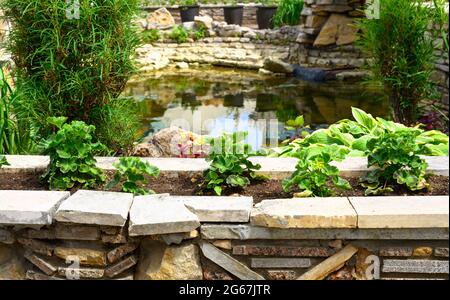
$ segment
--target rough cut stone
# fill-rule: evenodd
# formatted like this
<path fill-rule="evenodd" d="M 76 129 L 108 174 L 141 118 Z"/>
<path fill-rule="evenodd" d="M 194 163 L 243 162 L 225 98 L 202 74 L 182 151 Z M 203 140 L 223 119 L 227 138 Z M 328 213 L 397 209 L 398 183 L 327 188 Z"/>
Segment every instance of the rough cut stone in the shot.
<path fill-rule="evenodd" d="M 53 240 L 51 239 L 56 239 L 55 232 L 54 228 L 44 229 L 46 228 L 42 228 L 38 230 L 34 229 L 27 229 L 23 231 L 20 232 L 20 236 L 24 238 L 37 239 L 48 239 Z"/>
<path fill-rule="evenodd" d="M 175 244 L 179 244 L 184 240 L 193 239 L 198 238 L 199 234 L 197 230 L 193 230 L 193 231 L 186 233 L 180 233 L 164 234 L 159 236 L 161 240 L 162 240 L 168 245 Z"/>
<path fill-rule="evenodd" d="M 137 261 L 138 261 L 136 256 L 132 255 L 117 263 L 113 265 L 106 268 L 105 273 L 106 276 L 111 278 L 118 275 L 135 265 L 136 265 Z"/>
<path fill-rule="evenodd" d="M 48 256 L 52 256 L 54 249 L 54 245 L 49 243 L 37 240 L 31 239 L 22 238 L 18 238 L 18 240 L 16 240 L 26 248 L 40 254 Z"/>
<path fill-rule="evenodd" d="M 50 276 L 56 273 L 58 269 L 58 265 L 55 262 L 55 260 L 49 261 L 48 258 L 44 258 L 38 255 L 37 255 L 30 251 L 26 251 L 24 255 L 25 258 L 37 267 L 47 275 Z"/>
<path fill-rule="evenodd" d="M 137 249 L 138 245 L 137 243 L 129 243 L 127 244 L 121 245 L 115 248 L 107 253 L 107 258 L 109 263 L 114 263 L 124 256 L 132 252 L 136 249 Z"/>
<path fill-rule="evenodd" d="M 232 248 L 232 245 L 231 240 L 216 240 L 218 241 L 214 241 L 213 244 L 215 246 L 218 248 L 229 250 L 233 249 Z"/>
<path fill-rule="evenodd" d="M 205 15 L 203 16 L 195 16 L 194 19 L 195 22 L 197 27 L 202 26 L 206 29 L 208 29 L 208 30 L 212 28 L 212 24 L 213 20 L 210 16 Z"/>
<path fill-rule="evenodd" d="M 154 28 L 160 26 L 162 26 L 175 25 L 175 21 L 173 17 L 170 13 L 166 8 L 162 7 L 149 14 L 148 18 L 147 19 L 148 27 L 150 28 Z"/>
<path fill-rule="evenodd" d="M 6 156 L 8 163 L 11 165 L 4 166 L 0 169 L 0 173 L 13 173 L 22 172 L 26 173 L 37 172 L 35 173 L 44 171 L 47 167 L 49 162 L 49 156 L 25 155 L 8 155 Z"/>
<path fill-rule="evenodd" d="M 256 205 L 251 214 L 251 224 L 256 226 L 282 228 L 352 228 L 356 227 L 357 220 L 357 216 L 347 198 L 331 198 L 288 199 L 266 200 Z"/>
<path fill-rule="evenodd" d="M 208 240 L 224 239 L 239 240 L 251 240 L 258 239 L 277 240 L 304 239 L 308 240 L 315 239 L 326 239 L 372 240 L 448 240 L 449 236 L 449 228 L 427 228 L 405 229 L 385 229 L 381 228 L 377 229 L 323 229 L 319 228 L 315 229 L 293 228 L 288 229 L 272 228 L 267 228 L 241 224 L 203 224 L 200 229 L 202 238 Z"/>
<path fill-rule="evenodd" d="M 76 243 L 72 244 L 68 243 L 67 245 L 63 246 L 56 247 L 54 251 L 55 255 L 65 260 L 69 260 L 73 261 L 75 258 L 79 261 L 80 265 L 93 266 L 100 266 L 102 267 L 107 265 L 106 256 L 105 250 L 99 248 L 93 245 L 87 244 L 85 245 Z"/>
<path fill-rule="evenodd" d="M 253 197 L 235 197 L 227 196 L 229 197 L 206 196 L 186 196 L 184 197 L 170 197 L 176 200 L 182 200 L 186 207 L 198 216 L 200 222 L 232 222 L 236 223 L 241 222 L 248 222 L 249 220 L 250 212 L 253 206 Z"/>
<path fill-rule="evenodd" d="M 417 196 L 407 196 L 403 197 L 393 196 L 388 196 L 384 197 L 351 197 L 349 198 L 358 215 L 358 228 L 449 228 L 449 205 L 448 196 L 429 196 L 425 197 Z"/>
<path fill-rule="evenodd" d="M 415 248 L 413 252 L 413 256 L 418 257 L 427 257 L 432 255 L 433 251 L 434 250 L 430 247 L 417 247 L 419 248 Z"/>
<path fill-rule="evenodd" d="M 344 15 L 338 14 L 332 14 L 328 19 L 322 28 L 313 45 L 316 47 L 326 46 L 334 44 L 339 45 L 350 44 L 355 42 L 356 38 L 357 28 L 354 26 L 352 26 L 352 19 Z"/>
<path fill-rule="evenodd" d="M 390 260 L 383 260 L 382 272 L 389 273 L 412 273 L 435 274 L 449 274 L 449 261 L 435 260 L 416 260 L 412 259 L 404 260 L 399 260 L 394 259 Z"/>
<path fill-rule="evenodd" d="M 448 259 L 449 255 L 449 248 L 444 248 L 438 247 L 440 248 L 435 248 L 434 253 L 435 256 L 438 257 L 447 257 Z"/>
<path fill-rule="evenodd" d="M 0 192 L 0 224 L 15 225 L 48 225 L 52 223 L 54 213 L 59 204 L 71 194 L 67 192 L 29 191 L 21 191 L 5 190 Z"/>
<path fill-rule="evenodd" d="M 411 247 L 384 247 L 379 250 L 379 255 L 385 257 L 408 257 L 412 256 L 413 250 Z"/>
<path fill-rule="evenodd" d="M 198 217 L 186 208 L 182 201 L 173 201 L 169 199 L 166 199 L 166 196 L 151 195 L 149 196 L 141 196 L 135 197 L 133 204 L 130 211 L 129 236 L 148 235 L 184 232 L 189 232 L 200 226 L 200 223 Z"/>
<path fill-rule="evenodd" d="M 14 235 L 10 232 L 11 231 L 5 230 L 0 228 L 0 243 L 9 244 L 10 244 L 14 243 L 15 239 Z"/>
<path fill-rule="evenodd" d="M 100 237 L 100 231 L 98 227 L 94 226 L 87 226 L 67 225 L 57 224 L 55 227 L 55 236 L 57 239 L 70 240 L 98 240 Z"/>
<path fill-rule="evenodd" d="M 99 279 L 103 277 L 105 272 L 104 269 L 94 268 L 84 268 L 64 267 L 59 267 L 58 270 L 58 274 L 59 276 L 63 276 L 67 279 L 75 280 L 80 279 Z"/>
<path fill-rule="evenodd" d="M 243 255 L 266 256 L 277 256 L 310 257 L 329 257 L 332 253 L 329 249 L 322 247 L 298 247 L 276 246 L 264 246 L 244 245 L 239 246 L 233 246 L 233 255 Z"/>
<path fill-rule="evenodd" d="M 251 267 L 254 268 L 309 268 L 311 265 L 311 260 L 306 258 L 251 258 Z"/>
<path fill-rule="evenodd" d="M 267 271 L 268 279 L 271 280 L 295 280 L 297 276 L 296 272 L 291 270 L 269 270 Z"/>
<path fill-rule="evenodd" d="M 90 224 L 110 226 L 123 226 L 127 220 L 129 210 L 133 200 L 133 195 L 128 193 L 122 193 L 95 191 L 79 190 L 60 205 L 55 215 L 55 220 L 62 222 L 82 224 Z"/>
<path fill-rule="evenodd" d="M 264 280 L 264 277 L 248 268 L 248 267 L 224 252 L 218 249 L 211 244 L 206 242 L 200 242 L 199 244 L 201 249 L 204 256 L 224 269 L 234 275 L 240 279 L 245 280 Z"/>
<path fill-rule="evenodd" d="M 285 62 L 280 59 L 272 57 L 269 57 L 264 60 L 264 69 L 274 73 L 279 73 L 292 74 L 294 70 L 294 67 L 290 64 Z"/>
<path fill-rule="evenodd" d="M 203 278 L 198 247 L 192 244 L 177 246 L 167 246 L 163 242 L 146 239 L 141 242 L 140 257 L 135 276 L 137 280 L 200 280 Z"/>
<path fill-rule="evenodd" d="M 26 269 L 23 258 L 14 246 L 2 244 L 0 244 L 0 280 L 21 280 L 25 279 Z"/>

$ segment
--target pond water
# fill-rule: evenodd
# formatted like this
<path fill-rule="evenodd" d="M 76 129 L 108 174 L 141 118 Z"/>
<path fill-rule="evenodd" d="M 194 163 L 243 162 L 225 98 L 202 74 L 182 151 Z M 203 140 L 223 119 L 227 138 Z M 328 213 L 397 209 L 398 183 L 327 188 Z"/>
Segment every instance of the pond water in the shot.
<path fill-rule="evenodd" d="M 365 84 L 340 82 L 314 83 L 302 81 L 292 78 L 273 78 L 263 77 L 252 71 L 240 71 L 224 68 L 166 70 L 137 78 L 129 82 L 124 94 L 138 100 L 143 116 L 142 136 L 147 136 L 170 126 L 178 126 L 202 135 L 216 136 L 224 132 L 249 131 L 248 142 L 256 149 L 277 146 L 278 142 L 291 136 L 292 132 L 284 128 L 287 120 L 303 115 L 306 123 L 313 129 L 323 127 L 345 118 L 351 118 L 351 106 L 358 107 L 376 116 L 386 117 L 389 109 L 387 99 L 379 88 Z"/>

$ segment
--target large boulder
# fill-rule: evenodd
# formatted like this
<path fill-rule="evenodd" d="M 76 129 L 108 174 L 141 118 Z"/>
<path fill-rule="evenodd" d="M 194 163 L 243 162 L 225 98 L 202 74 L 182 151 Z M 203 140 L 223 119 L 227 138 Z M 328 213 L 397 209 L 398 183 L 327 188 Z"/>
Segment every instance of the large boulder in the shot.
<path fill-rule="evenodd" d="M 197 27 L 203 26 L 205 28 L 209 30 L 213 28 L 212 27 L 213 20 L 210 16 L 206 15 L 202 16 L 195 16 L 194 19 L 195 23 Z"/>
<path fill-rule="evenodd" d="M 148 28 L 157 28 L 163 26 L 163 27 L 167 26 L 171 26 L 175 25 L 175 21 L 173 17 L 170 13 L 166 8 L 162 7 L 149 14 L 148 18 L 147 19 L 147 24 Z"/>
<path fill-rule="evenodd" d="M 178 246 L 167 246 L 165 243 L 148 239 L 144 239 L 141 244 L 140 257 L 135 276 L 135 279 L 140 280 L 199 280 L 203 279 L 202 267 L 201 266 L 199 250 L 197 246 L 189 243 Z"/>
<path fill-rule="evenodd" d="M 264 69 L 270 71 L 274 73 L 279 73 L 292 74 L 294 70 L 294 67 L 290 64 L 285 62 L 278 58 L 270 57 L 269 57 L 264 60 Z"/>
<path fill-rule="evenodd" d="M 136 156 L 147 157 L 204 157 L 208 151 L 207 145 L 203 145 L 202 137 L 196 134 L 177 127 L 169 127 L 158 132 L 151 137 L 147 138 L 141 143 L 136 146 L 132 154 Z"/>

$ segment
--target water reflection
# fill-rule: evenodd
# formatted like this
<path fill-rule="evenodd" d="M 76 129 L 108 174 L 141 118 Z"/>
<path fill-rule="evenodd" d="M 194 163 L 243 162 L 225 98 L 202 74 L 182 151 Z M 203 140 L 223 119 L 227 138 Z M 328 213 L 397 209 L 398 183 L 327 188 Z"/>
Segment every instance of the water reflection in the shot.
<path fill-rule="evenodd" d="M 202 134 L 214 136 L 220 135 L 224 131 L 248 131 L 250 143 L 256 148 L 268 145 L 271 139 L 282 140 L 292 134 L 284 129 L 284 122 L 301 114 L 305 116 L 305 122 L 314 128 L 323 127 L 342 119 L 351 117 L 351 106 L 358 107 L 377 116 L 386 117 L 388 110 L 387 99 L 379 89 L 367 85 L 336 82 L 318 84 L 299 81 L 292 78 L 277 78 L 265 79 L 246 75 L 237 78 L 222 76 L 209 76 L 201 72 L 202 76 L 190 73 L 182 74 L 170 74 L 135 82 L 129 83 L 125 95 L 134 97 L 139 100 L 144 118 L 143 129 L 145 135 L 150 135 L 164 128 L 174 125 Z"/>

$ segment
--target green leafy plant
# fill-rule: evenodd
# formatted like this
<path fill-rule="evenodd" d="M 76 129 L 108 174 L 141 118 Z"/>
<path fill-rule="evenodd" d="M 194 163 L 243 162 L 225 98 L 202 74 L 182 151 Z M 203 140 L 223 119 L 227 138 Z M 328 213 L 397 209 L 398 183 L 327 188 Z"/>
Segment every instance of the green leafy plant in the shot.
<path fill-rule="evenodd" d="M 419 132 L 415 139 L 418 149 L 418 154 L 432 156 L 448 156 L 449 150 L 449 137 L 445 134 L 439 131 L 435 130 L 428 131 L 422 130 L 420 125 L 413 127 L 408 127 L 402 124 L 389 121 L 379 117 L 375 118 L 371 115 L 358 108 L 352 108 L 352 113 L 354 120 L 343 120 L 331 125 L 325 129 L 319 129 L 304 137 L 296 139 L 287 145 L 272 149 L 271 156 L 291 157 L 300 149 L 314 144 L 337 145 L 347 147 L 349 151 L 347 156 L 354 156 L 359 157 L 366 156 L 367 142 L 372 139 L 381 136 L 386 133 L 400 131 L 415 131 Z"/>
<path fill-rule="evenodd" d="M 152 194 L 155 192 L 152 190 L 144 188 L 149 183 L 145 176 L 159 177 L 160 170 L 156 167 L 151 165 L 147 162 L 145 162 L 138 158 L 134 157 L 123 157 L 119 159 L 119 162 L 112 164 L 117 170 L 114 176 L 112 181 L 107 185 L 106 189 L 110 189 L 120 183 L 124 179 L 125 181 L 122 185 L 121 191 L 124 192 L 132 193 L 135 195 L 143 195 Z"/>
<path fill-rule="evenodd" d="M 278 5 L 277 11 L 274 17 L 273 22 L 275 27 L 280 27 L 284 25 L 299 25 L 301 17 L 301 13 L 303 9 L 304 4 L 304 0 L 281 0 Z"/>
<path fill-rule="evenodd" d="M 5 156 L 0 156 L 0 168 L 1 168 L 6 165 L 10 165 L 7 160 Z"/>
<path fill-rule="evenodd" d="M 209 139 L 211 150 L 210 154 L 206 160 L 211 163 L 209 169 L 204 172 L 204 180 L 200 185 L 201 190 L 213 190 L 217 195 L 221 195 L 225 189 L 236 188 L 243 188 L 250 184 L 252 180 L 260 178 L 254 172 L 262 167 L 258 164 L 254 164 L 248 159 L 251 148 L 249 144 L 245 143 L 248 132 L 236 132 L 232 134 L 224 133 L 221 137 Z"/>
<path fill-rule="evenodd" d="M 53 117 L 48 119 L 49 124 L 56 128 L 57 132 L 49 137 L 45 145 L 44 154 L 50 155 L 50 162 L 46 171 L 42 177 L 49 183 L 50 190 L 66 190 L 74 187 L 91 188 L 100 183 L 104 182 L 106 178 L 102 170 L 96 167 L 96 161 L 94 155 L 105 151 L 105 146 L 99 142 L 93 143 L 93 134 L 95 131 L 95 126 L 91 125 L 87 125 L 82 121 L 73 121 L 69 124 L 65 124 L 67 117 Z"/>
<path fill-rule="evenodd" d="M 189 35 L 188 31 L 183 27 L 181 26 L 174 26 L 170 34 L 170 38 L 178 43 L 184 43 L 188 41 Z"/>
<path fill-rule="evenodd" d="M 310 128 L 310 125 L 304 126 L 304 119 L 303 114 L 299 116 L 292 120 L 288 120 L 286 123 L 285 129 L 290 131 L 294 131 L 293 137 L 292 135 L 290 139 L 289 139 L 282 142 L 282 144 L 285 144 L 293 141 L 298 138 L 307 137 L 310 133 L 304 129 Z"/>
<path fill-rule="evenodd" d="M 144 43 L 152 43 L 156 42 L 161 39 L 160 31 L 157 29 L 149 29 L 142 32 L 142 39 Z"/>
<path fill-rule="evenodd" d="M 194 6 L 198 5 L 198 1 L 196 0 L 181 0 L 180 2 L 179 0 L 179 5 L 182 6 L 191 7 L 189 6 Z"/>
<path fill-rule="evenodd" d="M 360 34 L 358 45 L 366 55 L 373 58 L 372 62 L 365 67 L 372 72 L 372 80 L 382 83 L 388 92 L 391 106 L 393 110 L 393 117 L 394 121 L 408 125 L 414 124 L 418 118 L 417 106 L 420 101 L 438 97 L 436 86 L 431 77 L 434 70 L 434 48 L 432 35 L 428 35 L 428 27 L 433 18 L 433 10 L 426 6 L 423 0 L 384 0 L 379 2 L 379 18 L 361 18 L 357 24 Z"/>
<path fill-rule="evenodd" d="M 399 131 L 386 133 L 377 138 L 372 139 L 367 143 L 368 167 L 374 168 L 366 176 L 361 179 L 362 186 L 366 188 L 365 195 L 378 195 L 393 191 L 393 185 L 403 185 L 412 191 L 424 189 L 429 187 L 425 177 L 428 164 L 418 155 L 420 146 L 416 143 L 416 139 L 420 131 L 403 130 Z"/>
<path fill-rule="evenodd" d="M 110 124 L 98 123 L 110 112 L 106 106 L 115 101 L 120 101 L 120 96 L 128 80 L 136 72 L 134 56 L 136 47 L 140 44 L 140 37 L 133 21 L 138 11 L 139 0 L 79 0 L 79 13 L 70 18 L 66 15 L 70 4 L 60 0 L 3 0 L 0 5 L 5 17 L 11 21 L 11 30 L 8 41 L 8 50 L 15 63 L 16 88 L 17 96 L 14 113 L 21 119 L 26 120 L 36 131 L 38 140 L 47 138 L 52 132 L 46 121 L 47 117 L 65 115 L 69 121 L 78 120 L 95 125 L 97 130 Z M 133 127 L 126 133 L 130 136 L 135 136 L 138 127 Z M 110 122 L 120 122 L 125 118 L 111 118 Z M 126 118 L 135 119 L 135 115 L 130 114 Z M 110 140 L 116 137 L 111 135 Z M 121 115 L 127 114 L 125 110 Z M 98 112 L 102 113 L 101 119 Z"/>
<path fill-rule="evenodd" d="M 317 144 L 301 149 L 295 153 L 294 157 L 298 158 L 296 169 L 292 175 L 282 181 L 282 188 L 288 193 L 294 185 L 302 191 L 293 195 L 296 197 L 311 197 L 309 196 L 324 197 L 329 196 L 334 194 L 334 190 L 328 186 L 335 188 L 342 189 L 351 189 L 350 183 L 339 176 L 339 169 L 329 163 L 333 161 L 339 161 L 343 160 L 348 152 L 347 148 L 336 145 L 321 145 Z"/>
<path fill-rule="evenodd" d="M 193 33 L 193 36 L 194 40 L 199 40 L 205 37 L 207 29 L 206 28 L 204 25 L 200 24 L 197 28 Z"/>

